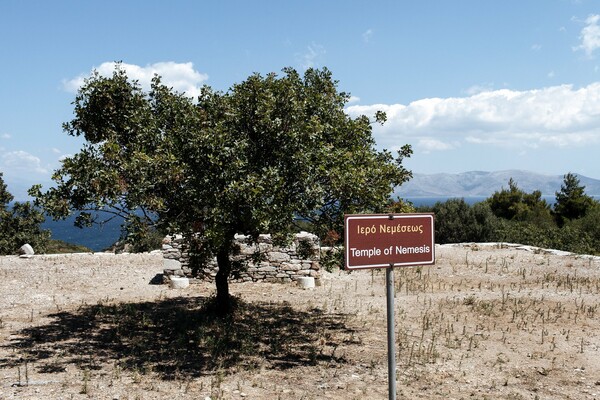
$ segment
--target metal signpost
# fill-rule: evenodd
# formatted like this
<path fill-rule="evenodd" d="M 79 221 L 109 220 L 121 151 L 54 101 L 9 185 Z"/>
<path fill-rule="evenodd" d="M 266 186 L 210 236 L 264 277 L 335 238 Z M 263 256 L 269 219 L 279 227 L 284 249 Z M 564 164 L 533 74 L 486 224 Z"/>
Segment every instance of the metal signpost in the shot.
<path fill-rule="evenodd" d="M 434 221 L 434 214 L 397 214 L 345 215 L 345 265 L 348 270 L 372 268 L 386 268 L 387 330 L 388 356 L 388 396 L 390 400 L 396 400 L 396 374 L 394 316 L 394 285 L 393 268 L 400 266 L 429 265 L 435 264 Z"/>

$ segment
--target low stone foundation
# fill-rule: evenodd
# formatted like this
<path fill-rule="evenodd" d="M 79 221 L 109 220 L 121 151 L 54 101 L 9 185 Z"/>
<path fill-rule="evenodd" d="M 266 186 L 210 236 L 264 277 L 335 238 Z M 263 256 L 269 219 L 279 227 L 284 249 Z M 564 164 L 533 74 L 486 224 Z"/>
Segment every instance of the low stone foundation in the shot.
<path fill-rule="evenodd" d="M 286 247 L 275 247 L 270 234 L 260 235 L 255 243 L 248 245 L 248 237 L 241 235 L 236 235 L 235 244 L 239 249 L 236 255 L 232 256 L 232 261 L 245 263 L 247 267 L 242 269 L 237 276 L 232 276 L 232 281 L 294 282 L 301 277 L 314 277 L 317 282 L 320 278 L 320 244 L 317 236 L 306 232 L 301 232 L 295 236 L 291 243 Z M 189 262 L 189 255 L 184 247 L 182 235 L 167 236 L 163 242 L 162 250 L 164 262 L 164 276 L 166 281 L 170 281 L 170 276 L 185 276 L 191 279 L 192 284 L 195 280 L 214 280 L 218 270 L 216 258 L 212 260 L 198 271 L 197 275 L 193 277 Z"/>

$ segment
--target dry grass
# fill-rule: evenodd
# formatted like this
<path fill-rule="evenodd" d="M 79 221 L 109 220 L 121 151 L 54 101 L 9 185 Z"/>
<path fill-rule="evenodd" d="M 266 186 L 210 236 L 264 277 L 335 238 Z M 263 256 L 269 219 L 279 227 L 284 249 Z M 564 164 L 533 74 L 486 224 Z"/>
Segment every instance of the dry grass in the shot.
<path fill-rule="evenodd" d="M 0 318 L 0 399 L 22 398 L 67 399 L 206 399 L 387 399 L 387 382 L 384 272 L 367 270 L 326 274 L 322 286 L 312 290 L 277 284 L 232 284 L 232 290 L 239 298 L 237 314 L 224 320 L 210 312 L 211 284 L 196 285 L 183 292 L 148 283 L 161 268 L 160 255 L 91 256 L 81 255 L 22 259 L 11 257 L 0 258 L 1 297 Z M 579 399 L 600 397 L 599 328 L 600 260 L 485 246 L 437 247 L 437 264 L 395 270 L 398 399 Z"/>

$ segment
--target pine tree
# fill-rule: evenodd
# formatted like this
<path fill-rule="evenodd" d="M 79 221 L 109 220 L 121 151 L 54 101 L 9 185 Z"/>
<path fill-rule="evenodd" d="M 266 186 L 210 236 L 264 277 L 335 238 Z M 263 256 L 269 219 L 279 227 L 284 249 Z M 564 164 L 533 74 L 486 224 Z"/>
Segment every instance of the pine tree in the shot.
<path fill-rule="evenodd" d="M 560 191 L 556 193 L 556 202 L 554 206 L 554 213 L 557 223 L 562 227 L 567 220 L 578 219 L 586 215 L 587 211 L 591 208 L 594 203 L 594 199 L 591 197 L 585 194 L 585 186 L 581 185 L 578 177 L 572 173 L 568 173 L 564 176 L 564 180 Z"/>

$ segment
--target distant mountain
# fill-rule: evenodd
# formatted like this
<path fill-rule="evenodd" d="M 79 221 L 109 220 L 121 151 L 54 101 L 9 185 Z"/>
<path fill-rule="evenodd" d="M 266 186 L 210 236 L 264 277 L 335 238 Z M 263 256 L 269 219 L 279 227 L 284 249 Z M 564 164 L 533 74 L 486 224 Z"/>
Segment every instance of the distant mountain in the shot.
<path fill-rule="evenodd" d="M 402 197 L 462 197 L 489 196 L 503 188 L 508 188 L 509 179 L 513 179 L 519 188 L 527 192 L 539 190 L 546 196 L 554 196 L 560 189 L 564 179 L 564 175 L 546 175 L 520 170 L 506 170 L 493 172 L 473 171 L 456 174 L 441 173 L 435 174 L 426 174 L 414 173 L 413 178 L 395 191 L 396 195 Z M 581 184 L 585 187 L 586 194 L 593 196 L 600 196 L 600 180 L 587 177 L 577 174 Z"/>

